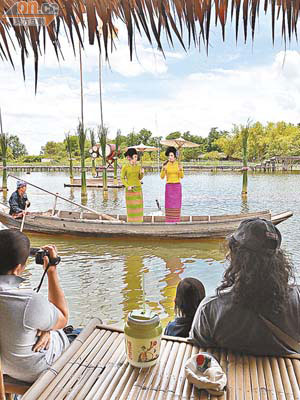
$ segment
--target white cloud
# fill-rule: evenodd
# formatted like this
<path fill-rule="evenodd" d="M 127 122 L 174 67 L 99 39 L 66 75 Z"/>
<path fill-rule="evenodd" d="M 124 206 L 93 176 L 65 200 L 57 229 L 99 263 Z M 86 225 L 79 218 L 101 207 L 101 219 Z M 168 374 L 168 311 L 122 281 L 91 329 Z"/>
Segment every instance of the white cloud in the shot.
<path fill-rule="evenodd" d="M 245 123 L 249 118 L 263 122 L 283 120 L 295 123 L 299 123 L 300 107 L 300 54 L 295 51 L 279 52 L 271 64 L 252 67 L 227 70 L 219 69 L 196 73 L 180 78 L 169 74 L 168 63 L 176 61 L 183 71 L 186 60 L 179 57 L 172 60 L 159 58 L 160 54 L 144 47 L 140 63 L 134 64 L 129 72 L 128 55 L 123 47 L 125 52 L 116 52 L 111 62 L 112 72 L 105 72 L 110 81 L 104 83 L 104 116 L 113 137 L 119 127 L 125 135 L 132 129 L 138 130 L 144 128 L 151 129 L 155 135 L 165 135 L 174 130 L 189 131 L 194 134 L 207 135 L 211 127 L 216 126 L 222 129 L 231 129 L 233 124 Z M 41 69 L 38 87 L 38 95 L 34 96 L 34 84 L 31 72 L 24 85 L 19 64 L 15 73 L 7 64 L 0 63 L 1 81 L 0 104 L 3 116 L 4 130 L 20 135 L 21 141 L 25 143 L 30 152 L 38 153 L 47 140 L 63 140 L 65 132 L 75 130 L 80 112 L 80 96 L 79 75 L 72 70 Z M 85 74 L 85 122 L 87 126 L 96 126 L 100 122 L 98 80 L 97 74 Z M 142 71 L 153 74 L 158 73 L 163 79 L 152 77 L 150 81 L 143 75 L 136 76 Z M 147 83 L 155 90 L 155 95 L 150 95 L 144 87 Z M 121 80 L 118 74 L 112 73 L 117 69 L 129 78 Z M 88 63 L 96 65 L 98 60 L 87 58 Z M 156 60 L 151 56 L 154 52 Z M 120 61 L 117 66 L 118 56 Z"/>

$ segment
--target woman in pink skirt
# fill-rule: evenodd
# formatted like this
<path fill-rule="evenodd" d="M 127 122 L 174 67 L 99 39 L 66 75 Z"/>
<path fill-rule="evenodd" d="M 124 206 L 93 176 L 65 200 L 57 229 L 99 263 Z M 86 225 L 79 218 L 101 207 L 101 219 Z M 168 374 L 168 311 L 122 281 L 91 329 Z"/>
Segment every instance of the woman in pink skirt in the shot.
<path fill-rule="evenodd" d="M 168 147 L 165 154 L 169 158 L 164 164 L 160 175 L 163 180 L 166 176 L 167 182 L 165 192 L 165 210 L 166 222 L 173 223 L 180 222 L 181 211 L 182 201 L 182 189 L 180 181 L 184 175 L 182 167 L 177 160 L 176 155 L 176 151 L 175 147 Z"/>

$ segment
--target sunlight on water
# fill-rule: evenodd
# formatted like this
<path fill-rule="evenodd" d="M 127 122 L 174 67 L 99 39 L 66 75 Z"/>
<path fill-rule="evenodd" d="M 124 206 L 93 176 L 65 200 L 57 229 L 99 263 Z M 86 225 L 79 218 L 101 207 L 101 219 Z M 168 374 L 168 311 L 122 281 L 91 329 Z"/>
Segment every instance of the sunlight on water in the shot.
<path fill-rule="evenodd" d="M 36 247 L 53 242 L 58 248 L 63 260 L 59 267 L 61 282 L 70 306 L 70 323 L 76 326 L 85 324 L 91 317 L 96 316 L 107 322 L 117 322 L 124 318 L 129 311 L 142 306 L 143 299 L 142 286 L 142 273 L 145 273 L 145 290 L 147 306 L 159 313 L 164 325 L 173 317 L 174 299 L 176 287 L 180 279 L 189 276 L 196 277 L 204 283 L 207 294 L 213 294 L 222 277 L 225 266 L 225 242 L 221 240 L 191 241 L 149 241 L 62 237 L 41 235 L 30 235 L 31 245 Z M 275 213 L 289 209 L 294 210 L 294 217 L 279 226 L 283 236 L 283 247 L 292 254 L 296 267 L 299 268 L 299 245 L 300 235 L 298 227 L 299 221 L 299 174 L 254 174 L 249 176 L 249 194 L 247 202 L 241 200 L 241 176 L 236 173 L 204 173 L 187 175 L 183 181 L 183 215 L 236 213 L 250 211 L 270 209 Z M 50 191 L 57 192 L 71 200 L 80 202 L 80 188 L 64 188 L 64 183 L 68 182 L 68 176 L 62 173 L 34 173 L 19 176 Z M 102 212 L 126 213 L 123 189 L 110 189 L 108 199 L 103 199 L 102 189 L 88 189 L 87 206 Z M 145 175 L 143 188 L 146 215 L 157 211 L 155 199 L 164 206 L 164 185 L 156 174 Z M 34 188 L 28 187 L 28 195 L 32 203 L 32 210 L 44 211 L 53 207 L 53 198 Z M 37 265 L 30 259 L 25 275 L 27 285 L 37 287 L 42 274 L 42 267 Z M 61 209 L 73 209 L 77 208 L 60 200 L 57 207 Z M 15 181 L 9 178 L 9 195 L 14 190 Z M 47 293 L 46 281 L 41 289 L 41 293 Z M 0 201 L 5 201 L 3 194 L 0 194 Z"/>

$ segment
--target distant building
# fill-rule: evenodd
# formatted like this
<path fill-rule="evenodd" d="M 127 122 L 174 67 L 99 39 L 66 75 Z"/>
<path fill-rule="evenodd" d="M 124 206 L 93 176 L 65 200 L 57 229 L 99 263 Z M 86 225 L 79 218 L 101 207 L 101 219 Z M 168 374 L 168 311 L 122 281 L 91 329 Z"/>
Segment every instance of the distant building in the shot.
<path fill-rule="evenodd" d="M 41 161 L 43 163 L 49 163 L 55 161 L 53 159 L 47 158 L 42 158 Z"/>

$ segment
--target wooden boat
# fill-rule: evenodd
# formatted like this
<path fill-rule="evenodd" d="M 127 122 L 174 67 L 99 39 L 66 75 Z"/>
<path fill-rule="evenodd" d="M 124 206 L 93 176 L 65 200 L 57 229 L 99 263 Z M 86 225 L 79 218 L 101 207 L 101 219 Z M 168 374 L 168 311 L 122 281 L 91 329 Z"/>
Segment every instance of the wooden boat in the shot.
<path fill-rule="evenodd" d="M 269 210 L 250 213 L 208 216 L 181 216 L 181 222 L 172 224 L 165 222 L 165 216 L 144 216 L 144 223 L 126 223 L 126 215 L 110 215 L 117 220 L 110 221 L 102 219 L 100 215 L 89 212 L 81 212 L 57 210 L 52 216 L 52 210 L 44 212 L 35 212 L 31 213 L 26 216 L 23 231 L 30 232 L 52 234 L 56 235 L 61 234 L 107 238 L 114 237 L 136 237 L 170 239 L 192 239 L 224 237 L 234 231 L 239 225 L 242 220 L 253 217 L 260 217 L 272 221 L 275 225 L 287 219 L 293 215 L 292 211 L 287 211 L 273 216 Z M 1 206 L 0 209 L 0 222 L 10 228 L 20 228 L 22 220 L 13 218 L 8 214 L 9 208 Z"/>

